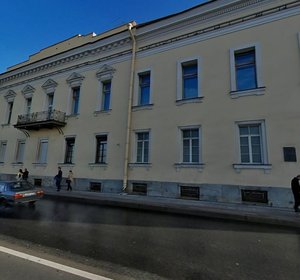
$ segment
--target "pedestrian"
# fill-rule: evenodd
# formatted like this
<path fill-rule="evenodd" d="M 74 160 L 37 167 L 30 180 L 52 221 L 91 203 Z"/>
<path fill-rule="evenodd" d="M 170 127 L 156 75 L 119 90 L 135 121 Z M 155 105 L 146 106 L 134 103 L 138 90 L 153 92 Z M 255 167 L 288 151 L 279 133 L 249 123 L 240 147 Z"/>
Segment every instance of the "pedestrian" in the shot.
<path fill-rule="evenodd" d="M 71 183 L 73 182 L 74 178 L 74 176 L 72 170 L 69 170 L 69 173 L 66 181 L 67 183 L 67 190 L 70 191 L 68 190 L 72 191 L 72 188 Z"/>
<path fill-rule="evenodd" d="M 17 172 L 16 179 L 19 181 L 23 180 L 22 179 L 23 173 L 22 169 L 19 169 L 18 174 Z"/>
<path fill-rule="evenodd" d="M 293 178 L 291 182 L 291 186 L 294 198 L 294 208 L 295 212 L 299 212 L 300 211 L 298 207 L 300 206 L 300 186 L 299 181 L 300 179 L 300 175 L 297 175 L 297 176 Z"/>
<path fill-rule="evenodd" d="M 28 170 L 27 169 L 26 167 L 23 172 L 22 179 L 27 181 L 29 174 Z"/>
<path fill-rule="evenodd" d="M 62 175 L 61 167 L 58 167 L 58 172 L 56 176 L 54 177 L 56 184 L 57 191 L 60 191 L 61 187 Z"/>

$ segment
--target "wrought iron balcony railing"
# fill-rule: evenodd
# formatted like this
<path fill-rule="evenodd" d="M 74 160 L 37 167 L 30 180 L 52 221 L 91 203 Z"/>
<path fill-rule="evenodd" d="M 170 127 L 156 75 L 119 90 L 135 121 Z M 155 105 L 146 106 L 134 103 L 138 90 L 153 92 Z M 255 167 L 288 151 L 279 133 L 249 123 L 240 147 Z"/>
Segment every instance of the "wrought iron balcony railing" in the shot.
<path fill-rule="evenodd" d="M 18 118 L 17 123 L 13 126 L 16 128 L 21 129 L 32 130 L 36 130 L 44 128 L 62 127 L 66 125 L 65 118 L 66 114 L 63 112 L 56 110 L 50 110 L 48 111 L 36 112 L 28 114 L 23 115 L 19 115 Z"/>

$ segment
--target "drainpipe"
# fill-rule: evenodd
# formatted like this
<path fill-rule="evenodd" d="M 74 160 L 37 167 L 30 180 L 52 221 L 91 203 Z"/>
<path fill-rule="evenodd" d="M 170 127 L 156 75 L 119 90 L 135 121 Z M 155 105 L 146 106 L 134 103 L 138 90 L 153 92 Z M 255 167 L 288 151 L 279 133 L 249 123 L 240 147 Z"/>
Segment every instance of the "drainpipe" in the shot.
<path fill-rule="evenodd" d="M 128 182 L 128 165 L 129 161 L 130 145 L 131 124 L 132 114 L 132 105 L 133 101 L 134 83 L 135 67 L 136 55 L 136 41 L 135 36 L 132 29 L 135 25 L 133 23 L 129 23 L 128 26 L 128 30 L 130 34 L 132 42 L 132 48 L 131 69 L 130 76 L 129 97 L 128 103 L 127 120 L 127 129 L 126 133 L 125 154 L 124 165 L 123 186 L 123 191 L 126 191 L 127 186 Z"/>

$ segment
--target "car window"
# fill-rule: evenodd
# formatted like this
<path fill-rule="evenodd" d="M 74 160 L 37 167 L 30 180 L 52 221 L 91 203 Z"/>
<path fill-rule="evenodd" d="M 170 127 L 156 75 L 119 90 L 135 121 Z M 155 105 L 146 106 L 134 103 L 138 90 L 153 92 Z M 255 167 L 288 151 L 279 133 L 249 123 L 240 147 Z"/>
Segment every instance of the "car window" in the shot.
<path fill-rule="evenodd" d="M 31 190 L 34 188 L 31 185 L 24 181 L 25 182 L 14 182 L 9 184 L 9 187 L 11 191 L 16 191 L 14 192 L 22 191 Z"/>
<path fill-rule="evenodd" d="M 0 192 L 3 192 L 5 188 L 5 185 L 0 183 Z"/>

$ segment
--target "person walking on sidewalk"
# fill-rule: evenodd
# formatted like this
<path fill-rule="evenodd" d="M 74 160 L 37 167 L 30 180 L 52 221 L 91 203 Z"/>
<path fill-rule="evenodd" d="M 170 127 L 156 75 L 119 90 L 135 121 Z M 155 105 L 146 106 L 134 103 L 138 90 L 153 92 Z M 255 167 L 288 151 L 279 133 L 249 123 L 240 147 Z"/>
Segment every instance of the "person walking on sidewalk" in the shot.
<path fill-rule="evenodd" d="M 74 176 L 72 170 L 69 170 L 69 172 L 67 180 L 66 179 L 67 185 L 67 191 L 70 191 L 68 190 L 72 191 L 72 188 L 71 183 L 73 182 L 74 178 Z"/>
<path fill-rule="evenodd" d="M 56 183 L 57 191 L 60 191 L 61 187 L 62 175 L 61 167 L 58 167 L 58 172 L 56 176 L 54 178 Z"/>
<path fill-rule="evenodd" d="M 294 208 L 295 212 L 299 212 L 300 211 L 298 207 L 300 206 L 300 186 L 299 181 L 300 179 L 300 175 L 297 175 L 297 176 L 293 178 L 291 182 L 291 186 L 294 198 Z"/>
<path fill-rule="evenodd" d="M 22 179 L 24 180 L 28 180 L 29 173 L 27 169 L 28 168 L 25 168 L 22 175 Z"/>

